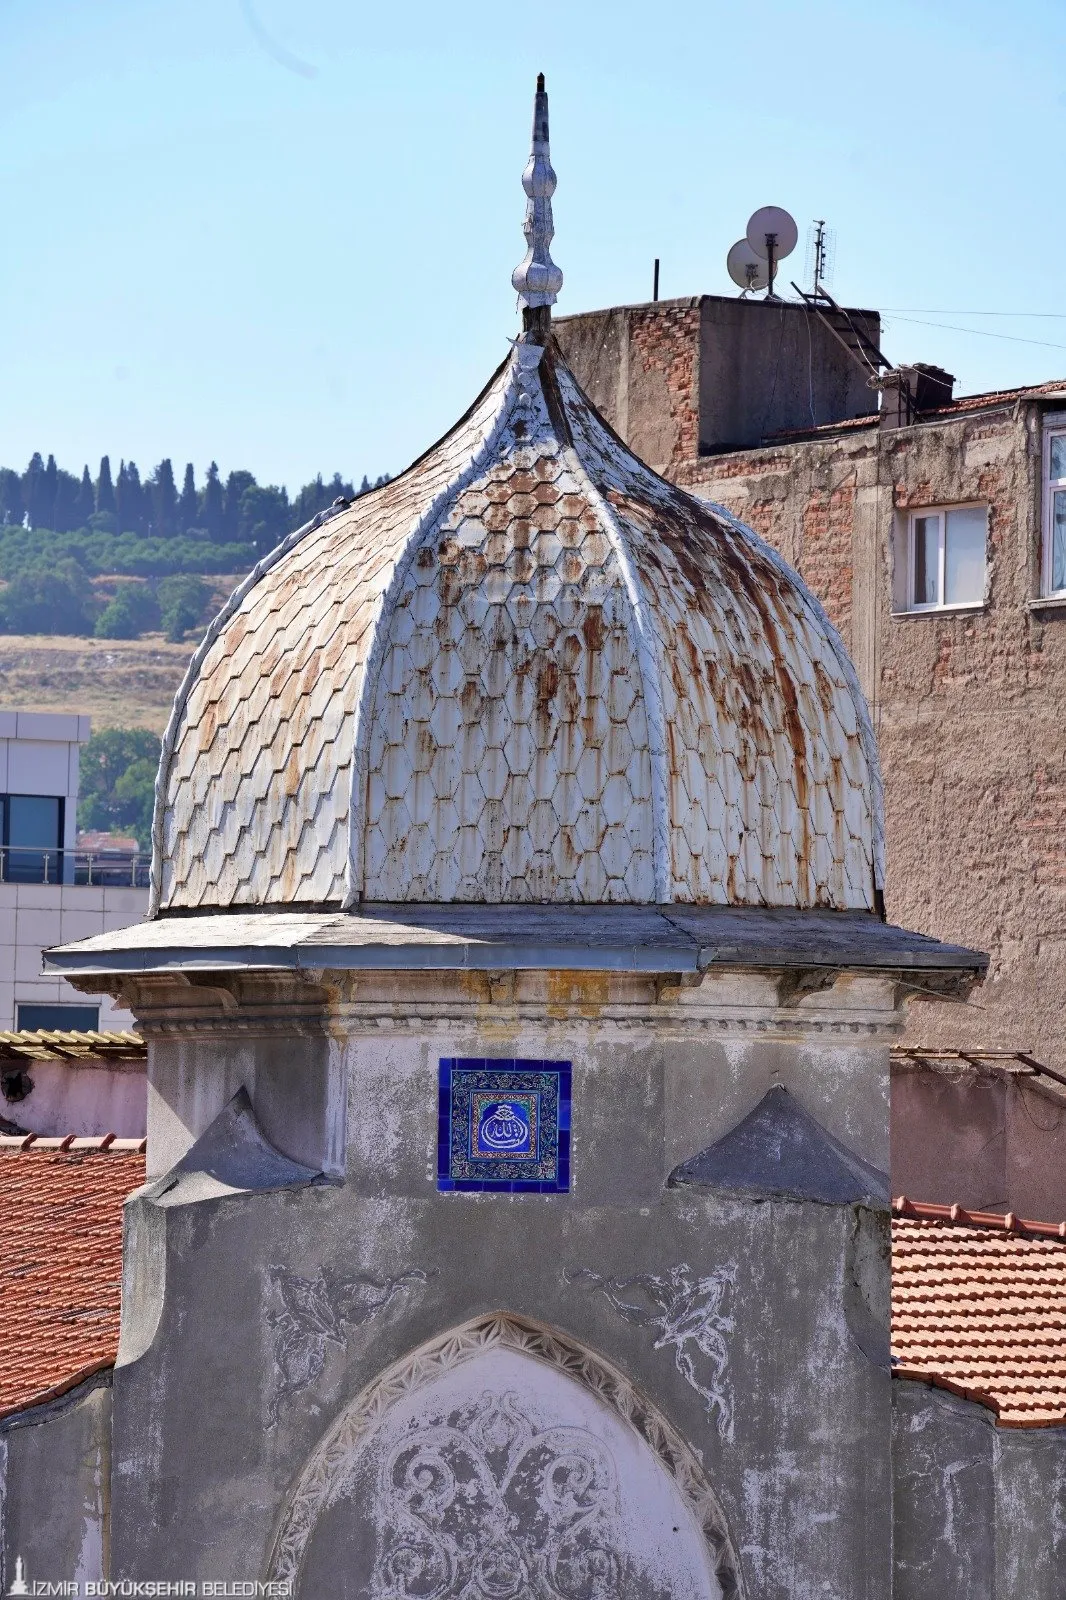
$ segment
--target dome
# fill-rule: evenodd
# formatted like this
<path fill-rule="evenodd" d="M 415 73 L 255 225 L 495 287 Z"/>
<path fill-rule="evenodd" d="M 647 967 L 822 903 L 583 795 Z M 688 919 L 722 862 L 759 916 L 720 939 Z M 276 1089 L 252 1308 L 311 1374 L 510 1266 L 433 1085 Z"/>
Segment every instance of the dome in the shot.
<path fill-rule="evenodd" d="M 551 336 L 549 314 L 560 277 L 551 257 L 545 97 L 539 95 L 533 159 L 526 171 L 528 256 L 514 276 L 525 306 L 525 330 L 478 400 L 451 432 L 394 481 L 316 517 L 260 563 L 229 600 L 194 657 L 166 732 L 157 787 L 152 912 L 396 902 L 670 903 L 874 909 L 882 872 L 881 794 L 874 734 L 852 664 L 821 607 L 782 558 L 740 521 L 658 477 L 626 448 L 582 393 Z"/>

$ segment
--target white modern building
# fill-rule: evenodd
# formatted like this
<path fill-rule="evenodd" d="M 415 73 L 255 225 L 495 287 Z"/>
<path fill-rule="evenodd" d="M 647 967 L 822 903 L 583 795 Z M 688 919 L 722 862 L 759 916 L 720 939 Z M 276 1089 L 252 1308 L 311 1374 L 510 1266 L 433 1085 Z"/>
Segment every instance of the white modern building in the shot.
<path fill-rule="evenodd" d="M 122 1030 L 132 1026 L 132 1016 L 106 998 L 90 1000 L 55 975 L 42 976 L 42 950 L 53 945 L 123 927 L 144 917 L 147 905 L 146 867 L 137 861 L 91 854 L 75 849 L 80 747 L 90 736 L 88 716 L 0 710 L 0 1029 Z"/>

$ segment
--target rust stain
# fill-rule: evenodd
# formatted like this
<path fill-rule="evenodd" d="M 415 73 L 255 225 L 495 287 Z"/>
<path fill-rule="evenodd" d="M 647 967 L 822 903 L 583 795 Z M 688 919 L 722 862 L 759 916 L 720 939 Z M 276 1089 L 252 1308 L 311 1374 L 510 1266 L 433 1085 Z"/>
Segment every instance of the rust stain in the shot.
<path fill-rule="evenodd" d="M 596 1018 L 609 1000 L 609 974 L 581 971 L 549 971 L 547 987 L 547 1009 L 549 1017 L 560 1018 L 576 1013 L 585 1018 Z"/>

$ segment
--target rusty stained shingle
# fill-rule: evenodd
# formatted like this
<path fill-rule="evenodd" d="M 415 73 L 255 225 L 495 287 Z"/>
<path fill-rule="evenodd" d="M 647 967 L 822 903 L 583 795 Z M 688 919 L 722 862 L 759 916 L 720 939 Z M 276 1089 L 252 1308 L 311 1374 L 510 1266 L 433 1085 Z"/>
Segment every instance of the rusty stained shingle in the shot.
<path fill-rule="evenodd" d="M 746 528 L 653 475 L 603 425 L 554 351 L 520 345 L 458 428 L 401 477 L 305 533 L 252 585 L 208 646 L 167 738 L 161 837 L 161 908 L 407 901 L 671 902 L 871 908 L 880 852 L 880 788 L 869 716 L 839 640 L 799 579 Z"/>

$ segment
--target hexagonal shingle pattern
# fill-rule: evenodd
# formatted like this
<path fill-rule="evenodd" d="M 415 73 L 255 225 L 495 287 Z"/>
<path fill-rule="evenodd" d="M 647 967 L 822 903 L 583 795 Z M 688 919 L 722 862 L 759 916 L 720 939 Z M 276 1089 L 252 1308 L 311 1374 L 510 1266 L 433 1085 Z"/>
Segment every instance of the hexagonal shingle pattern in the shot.
<path fill-rule="evenodd" d="M 157 815 L 157 904 L 162 908 L 368 901 L 690 902 L 870 908 L 880 865 L 880 789 L 870 720 L 842 646 L 801 581 L 747 529 L 653 475 L 604 426 L 556 354 L 520 344 L 461 424 L 403 476 L 289 540 L 235 596 L 199 651 L 164 744 L 164 803 Z"/>

